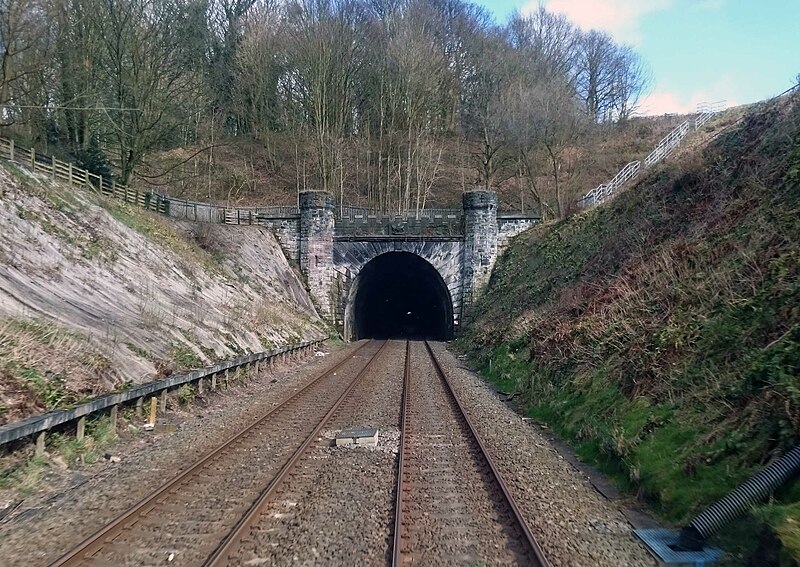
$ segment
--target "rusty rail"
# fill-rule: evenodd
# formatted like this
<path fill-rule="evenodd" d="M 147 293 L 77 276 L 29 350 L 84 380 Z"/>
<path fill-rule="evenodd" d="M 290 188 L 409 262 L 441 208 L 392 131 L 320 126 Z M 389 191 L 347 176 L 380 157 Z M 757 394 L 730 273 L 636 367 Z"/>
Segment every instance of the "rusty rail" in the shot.
<path fill-rule="evenodd" d="M 535 567 L 551 567 L 549 563 L 531 531 L 512 495 L 468 415 L 455 392 L 447 376 L 429 344 L 426 340 L 425 346 L 436 371 L 444 384 L 447 394 L 452 398 L 472 437 L 479 449 L 480 455 L 488 465 L 508 507 L 512 512 L 518 529 L 522 536 L 532 562 L 529 564 Z M 394 536 L 393 565 L 399 567 L 403 564 L 401 550 L 403 509 L 402 504 L 404 487 L 403 474 L 403 457 L 407 427 L 408 390 L 410 386 L 410 348 L 407 343 L 406 362 L 406 368 L 404 380 L 401 439 L 398 470 L 396 511 Z"/>
<path fill-rule="evenodd" d="M 300 390 L 273 408 L 221 445 L 209 452 L 192 465 L 133 506 L 114 520 L 93 534 L 76 547 L 50 565 L 52 567 L 69 567 L 79 565 L 90 558 L 152 510 L 171 493 L 200 473 L 231 445 L 252 432 L 265 423 L 272 415 L 303 395 L 315 385 L 333 374 L 370 343 L 366 342 L 334 366 L 321 374 Z M 362 371 L 344 393 L 349 393 L 364 371 Z M 288 465 L 279 473 L 285 475 Z M 314 432 L 311 438 L 322 426 L 321 424 Z M 371 365 L 371 359 L 365 368 Z M 308 439 L 303 447 L 310 443 Z M 277 483 L 273 481 L 270 488 Z"/>
<path fill-rule="evenodd" d="M 408 392 L 410 388 L 410 342 L 406 341 L 406 348 L 404 377 L 401 406 L 401 425 L 400 429 L 401 433 L 398 455 L 398 461 L 395 515 L 392 560 L 393 567 L 400 567 L 402 563 L 401 560 L 401 543 L 402 537 L 401 530 L 403 515 L 403 489 L 404 455 L 406 444 L 408 396 Z"/>

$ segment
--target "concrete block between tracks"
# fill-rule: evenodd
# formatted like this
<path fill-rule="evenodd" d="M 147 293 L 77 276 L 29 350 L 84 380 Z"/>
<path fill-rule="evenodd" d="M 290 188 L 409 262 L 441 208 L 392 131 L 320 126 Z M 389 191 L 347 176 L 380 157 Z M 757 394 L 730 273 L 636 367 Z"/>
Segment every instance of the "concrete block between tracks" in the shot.
<path fill-rule="evenodd" d="M 335 440 L 335 445 L 338 446 L 357 445 L 376 446 L 378 441 L 378 428 L 352 428 L 350 429 L 343 430 L 336 435 Z"/>

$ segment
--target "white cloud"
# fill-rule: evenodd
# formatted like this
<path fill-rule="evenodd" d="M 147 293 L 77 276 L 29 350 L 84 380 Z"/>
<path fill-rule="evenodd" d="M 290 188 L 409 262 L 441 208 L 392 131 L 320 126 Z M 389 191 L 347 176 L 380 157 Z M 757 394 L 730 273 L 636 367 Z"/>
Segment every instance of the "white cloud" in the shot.
<path fill-rule="evenodd" d="M 576 25 L 585 30 L 596 29 L 608 32 L 618 41 L 635 44 L 639 43 L 641 39 L 640 24 L 642 18 L 647 14 L 669 8 L 674 0 L 545 0 L 544 4 L 549 11 L 563 14 Z M 523 13 L 529 12 L 538 8 L 539 2 L 535 1 L 527 5 L 522 9 Z"/>
<path fill-rule="evenodd" d="M 723 78 L 709 89 L 704 89 L 684 94 L 680 94 L 669 91 L 656 91 L 644 98 L 639 106 L 637 113 L 641 115 L 687 114 L 696 112 L 698 104 L 724 101 L 724 107 L 731 107 L 739 104 L 735 98 L 726 94 L 730 95 L 734 90 L 728 78 Z"/>

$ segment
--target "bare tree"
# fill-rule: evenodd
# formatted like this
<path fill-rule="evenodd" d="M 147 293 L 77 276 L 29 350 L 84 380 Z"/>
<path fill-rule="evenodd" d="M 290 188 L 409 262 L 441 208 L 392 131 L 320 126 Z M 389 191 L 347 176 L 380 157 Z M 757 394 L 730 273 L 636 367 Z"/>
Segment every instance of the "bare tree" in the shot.
<path fill-rule="evenodd" d="M 640 58 L 629 46 L 618 46 L 606 33 L 591 31 L 582 35 L 579 44 L 576 72 L 576 92 L 584 103 L 587 114 L 599 122 L 628 118 L 637 106 L 639 100 L 650 84 L 650 75 Z"/>
<path fill-rule="evenodd" d="M 464 122 L 467 137 L 478 144 L 478 149 L 474 154 L 479 183 L 483 189 L 490 190 L 503 180 L 503 176 L 508 173 L 507 167 L 511 162 L 512 153 L 508 151 L 509 137 L 508 113 L 505 104 L 500 95 L 505 91 L 516 69 L 508 55 L 508 47 L 501 35 L 497 33 L 481 39 L 479 44 L 473 47 L 475 54 L 468 83 L 468 97 L 465 102 Z"/>
<path fill-rule="evenodd" d="M 524 54 L 525 60 L 524 64 L 530 73 L 540 78 L 562 80 L 566 77 L 572 78 L 578 55 L 578 44 L 581 33 L 562 15 L 549 12 L 541 4 L 536 10 L 525 16 L 515 13 L 511 18 L 507 27 L 510 40 L 514 48 Z"/>
<path fill-rule="evenodd" d="M 315 146 L 322 189 L 327 190 L 337 186 L 335 177 L 341 169 L 337 158 L 341 155 L 340 145 L 352 126 L 354 118 L 354 83 L 361 65 L 366 47 L 366 35 L 363 28 L 366 20 L 363 6 L 354 0 L 304 0 L 294 2 L 288 6 L 289 27 L 292 38 L 289 48 L 290 65 L 295 69 L 293 77 L 303 110 L 313 130 Z"/>
<path fill-rule="evenodd" d="M 0 124 L 26 123 L 30 125 L 38 117 L 40 122 L 39 127 L 44 127 L 44 117 L 51 111 L 47 109 L 50 102 L 52 79 L 52 69 L 49 65 L 52 51 L 54 30 L 52 24 L 52 8 L 43 0 L 0 0 L 0 94 Z"/>
<path fill-rule="evenodd" d="M 282 19 L 277 1 L 271 0 L 263 4 L 254 6 L 244 24 L 243 37 L 236 53 L 233 81 L 232 109 L 239 117 L 238 121 L 243 131 L 252 133 L 255 137 L 263 142 L 268 143 L 269 133 L 277 129 L 280 112 L 278 94 L 279 81 L 286 67 L 283 54 Z"/>
<path fill-rule="evenodd" d="M 177 0 L 171 2 L 152 0 L 101 0 L 102 10 L 95 14 L 103 31 L 102 64 L 110 109 L 104 114 L 109 127 L 109 139 L 114 139 L 121 181 L 128 184 L 134 169 L 148 152 L 167 145 L 173 140 L 185 108 L 193 106 L 190 101 L 197 93 L 197 85 L 201 83 L 198 75 L 185 65 L 182 39 L 186 30 L 180 27 L 181 14 L 186 14 L 186 5 Z"/>
<path fill-rule="evenodd" d="M 632 47 L 623 45 L 618 48 L 613 68 L 614 83 L 613 98 L 614 116 L 620 120 L 626 120 L 637 110 L 641 99 L 647 92 L 652 82 L 652 76 L 649 69 Z"/>

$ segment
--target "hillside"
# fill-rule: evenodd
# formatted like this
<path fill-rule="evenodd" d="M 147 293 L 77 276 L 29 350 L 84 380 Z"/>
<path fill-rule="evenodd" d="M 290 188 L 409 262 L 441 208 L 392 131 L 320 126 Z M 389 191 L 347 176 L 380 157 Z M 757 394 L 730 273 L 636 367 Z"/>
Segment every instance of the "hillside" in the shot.
<path fill-rule="evenodd" d="M 800 165 L 800 94 L 760 105 L 709 144 L 659 166 L 610 203 L 555 224 L 541 226 L 519 236 L 497 265 L 490 287 L 460 342 L 489 378 L 507 390 L 516 390 L 532 416 L 572 442 L 582 458 L 599 466 L 624 487 L 648 503 L 664 521 L 681 524 L 800 441 Z M 790 565 L 800 558 L 800 481 L 777 494 L 776 499 L 722 534 L 722 543 L 732 552 L 730 564 L 747 564 L 746 555 L 756 553 L 761 565 Z"/>
<path fill-rule="evenodd" d="M 298 189 L 316 189 L 311 173 L 315 168 L 311 145 L 297 147 L 297 138 L 275 133 L 266 141 L 257 142 L 231 137 L 212 148 L 188 146 L 156 154 L 140 169 L 134 182 L 136 186 L 191 200 L 243 206 L 296 204 Z M 627 121 L 588 128 L 559 153 L 559 173 L 565 200 L 574 201 L 599 184 L 607 181 L 628 162 L 643 159 L 668 132 L 690 116 L 669 115 L 658 117 L 636 117 Z M 479 182 L 474 158 L 480 147 L 453 138 L 438 140 L 441 153 L 426 203 L 428 207 L 460 207 L 463 189 L 475 189 Z M 343 153 L 344 183 L 335 196 L 346 204 L 367 206 L 369 202 L 371 174 L 367 172 L 368 153 L 354 141 Z M 502 210 L 531 210 L 533 198 L 525 178 L 516 175 L 512 156 L 507 156 L 503 178 L 496 187 Z M 551 195 L 553 181 L 546 163 L 540 163 L 536 182 L 542 194 Z M 399 184 L 393 191 L 401 191 Z"/>
<path fill-rule="evenodd" d="M 175 224 L 163 218 L 89 193 L 67 188 L 15 165 L 0 164 L 0 320 L 0 424 L 132 383 L 142 382 L 180 370 L 327 334 L 299 278 L 269 231 L 248 227 Z"/>

